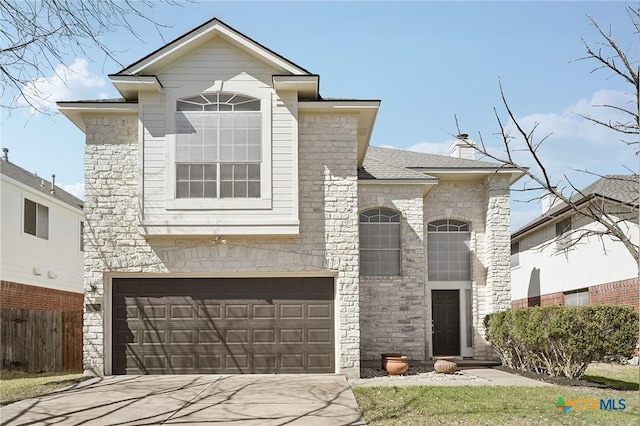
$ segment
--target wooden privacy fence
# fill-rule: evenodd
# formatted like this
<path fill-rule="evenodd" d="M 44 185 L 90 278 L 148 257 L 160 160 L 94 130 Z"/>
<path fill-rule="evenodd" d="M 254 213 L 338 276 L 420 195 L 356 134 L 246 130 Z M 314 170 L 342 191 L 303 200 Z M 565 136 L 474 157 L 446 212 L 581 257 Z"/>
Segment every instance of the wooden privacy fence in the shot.
<path fill-rule="evenodd" d="M 1 365 L 3 369 L 19 370 L 34 372 L 67 371 L 80 371 L 82 367 L 82 311 L 61 312 L 43 311 L 13 308 L 0 308 L 0 341 Z"/>

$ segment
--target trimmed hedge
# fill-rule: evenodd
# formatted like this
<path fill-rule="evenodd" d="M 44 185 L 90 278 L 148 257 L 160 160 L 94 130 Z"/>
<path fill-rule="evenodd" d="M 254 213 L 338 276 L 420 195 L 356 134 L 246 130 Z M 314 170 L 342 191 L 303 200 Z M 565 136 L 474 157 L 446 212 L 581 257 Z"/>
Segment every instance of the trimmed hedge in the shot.
<path fill-rule="evenodd" d="M 590 362 L 602 360 L 606 357 L 630 357 L 638 340 L 638 314 L 629 306 L 601 306 L 582 306 L 578 307 L 562 306 L 529 307 L 493 313 L 485 317 L 484 322 L 487 338 L 495 346 L 503 365 L 511 368 L 557 376 L 580 378 Z"/>

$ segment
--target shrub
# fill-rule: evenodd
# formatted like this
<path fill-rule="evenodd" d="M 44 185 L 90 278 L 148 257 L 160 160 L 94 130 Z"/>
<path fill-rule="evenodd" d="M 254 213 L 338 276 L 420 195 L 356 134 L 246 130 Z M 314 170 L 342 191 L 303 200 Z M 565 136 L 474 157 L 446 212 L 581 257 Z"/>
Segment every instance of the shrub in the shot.
<path fill-rule="evenodd" d="M 495 347 L 504 365 L 511 368 L 551 375 L 573 378 L 580 378 L 590 362 L 603 360 L 607 357 L 622 357 L 631 355 L 638 339 L 638 313 L 628 306 L 612 306 L 604 305 L 575 307 L 563 306 L 553 306 L 522 308 L 494 313 L 486 316 L 484 321 L 487 338 Z"/>

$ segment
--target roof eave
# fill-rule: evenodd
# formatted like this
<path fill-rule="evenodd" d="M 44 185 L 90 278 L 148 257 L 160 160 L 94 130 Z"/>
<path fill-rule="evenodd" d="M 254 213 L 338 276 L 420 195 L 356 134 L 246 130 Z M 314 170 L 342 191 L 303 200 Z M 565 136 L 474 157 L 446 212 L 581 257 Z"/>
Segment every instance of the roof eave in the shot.
<path fill-rule="evenodd" d="M 111 82 L 122 96 L 125 99 L 129 101 L 138 101 L 138 92 L 155 92 L 159 93 L 163 91 L 163 86 L 155 75 L 146 75 L 132 76 L 126 75 L 110 74 L 109 77 Z"/>
<path fill-rule="evenodd" d="M 371 186 L 379 185 L 390 186 L 421 186 L 423 189 L 423 197 L 427 195 L 434 187 L 438 185 L 440 179 L 434 178 L 429 179 L 358 179 L 358 185 Z"/>
<path fill-rule="evenodd" d="M 297 91 L 299 100 L 317 100 L 319 97 L 319 75 L 315 74 L 310 75 L 273 75 L 272 78 L 274 87 L 276 91 Z"/>
<path fill-rule="evenodd" d="M 344 113 L 356 114 L 359 116 L 357 132 L 357 140 L 358 144 L 357 151 L 357 168 L 362 167 L 366 153 L 372 134 L 377 115 L 381 102 L 380 100 L 331 100 L 299 101 L 298 108 L 300 112 Z"/>
<path fill-rule="evenodd" d="M 59 111 L 77 126 L 82 132 L 86 132 L 84 117 L 93 116 L 106 116 L 129 115 L 137 115 L 138 111 L 138 106 L 137 102 L 103 102 L 61 101 L 56 103 Z"/>

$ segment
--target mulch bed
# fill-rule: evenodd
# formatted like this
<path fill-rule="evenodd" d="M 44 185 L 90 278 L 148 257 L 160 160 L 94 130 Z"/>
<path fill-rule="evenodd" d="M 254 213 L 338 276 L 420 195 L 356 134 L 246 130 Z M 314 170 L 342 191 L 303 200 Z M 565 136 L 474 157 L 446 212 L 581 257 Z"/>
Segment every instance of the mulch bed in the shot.
<path fill-rule="evenodd" d="M 493 367 L 493 368 L 513 374 L 516 374 L 528 378 L 548 383 L 564 386 L 574 386 L 600 388 L 609 388 L 609 386 L 600 383 L 596 383 L 581 379 L 573 379 L 565 377 L 552 377 L 547 375 L 539 374 L 534 372 L 524 371 L 513 369 L 503 366 Z"/>

